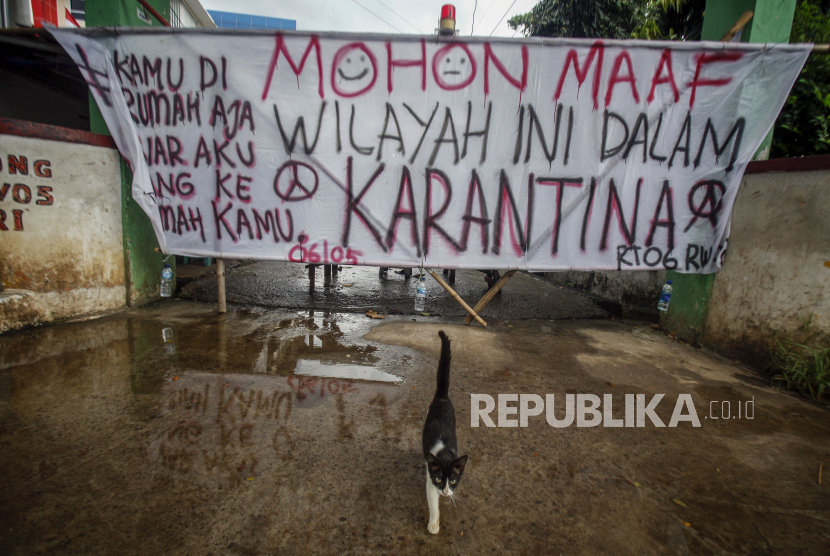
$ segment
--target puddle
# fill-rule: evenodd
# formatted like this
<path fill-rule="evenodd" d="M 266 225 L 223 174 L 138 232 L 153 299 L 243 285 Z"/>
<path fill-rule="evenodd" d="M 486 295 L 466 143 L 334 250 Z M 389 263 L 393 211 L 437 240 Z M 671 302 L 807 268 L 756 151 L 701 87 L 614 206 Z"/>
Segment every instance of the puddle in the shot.
<path fill-rule="evenodd" d="M 281 473 L 280 469 L 320 442 L 349 443 L 369 437 L 397 438 L 409 420 L 400 407 L 407 390 L 402 388 L 409 359 L 394 348 L 380 348 L 361 339 L 369 327 L 363 315 L 310 312 L 243 312 L 220 315 L 183 308 L 178 312 L 153 308 L 89 322 L 56 326 L 0 337 L 0 415 L 7 424 L 6 432 L 30 422 L 48 423 L 39 434 L 70 439 L 73 444 L 86 445 L 105 423 L 111 443 L 140 445 L 149 474 L 215 486 L 234 484 Z"/>
<path fill-rule="evenodd" d="M 209 372 L 270 374 L 284 376 L 299 374 L 391 382 L 400 382 L 400 377 L 387 376 L 388 373 L 374 373 L 379 360 L 376 347 L 361 342 L 355 333 L 364 325 L 358 321 L 362 316 L 309 311 L 276 320 L 265 318 L 251 323 L 249 319 L 231 321 L 226 317 L 219 316 L 183 326 L 172 326 L 172 331 L 164 332 L 162 342 L 168 354 L 172 345 L 167 339 L 172 336 L 174 349 L 179 355 L 179 361 L 185 368 Z"/>

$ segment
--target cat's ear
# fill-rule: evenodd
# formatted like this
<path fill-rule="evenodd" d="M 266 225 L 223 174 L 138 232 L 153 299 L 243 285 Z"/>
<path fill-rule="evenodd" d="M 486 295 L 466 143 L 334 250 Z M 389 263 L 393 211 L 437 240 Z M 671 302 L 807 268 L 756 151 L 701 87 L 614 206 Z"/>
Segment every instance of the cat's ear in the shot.
<path fill-rule="evenodd" d="M 427 453 L 427 462 L 428 468 L 431 472 L 435 472 L 440 471 L 441 467 L 441 463 L 439 459 L 431 453 Z"/>
<path fill-rule="evenodd" d="M 464 455 L 453 462 L 452 467 L 453 472 L 457 474 L 462 474 L 465 468 L 468 456 Z"/>

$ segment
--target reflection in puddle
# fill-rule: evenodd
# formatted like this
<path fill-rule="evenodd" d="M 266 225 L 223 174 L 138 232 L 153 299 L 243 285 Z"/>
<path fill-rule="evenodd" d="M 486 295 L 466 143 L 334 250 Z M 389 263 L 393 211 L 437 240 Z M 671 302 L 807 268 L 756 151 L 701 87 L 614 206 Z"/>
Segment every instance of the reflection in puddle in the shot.
<path fill-rule="evenodd" d="M 313 360 L 299 359 L 294 372 L 299 375 L 315 376 L 333 378 L 342 378 L 346 379 L 388 382 L 401 382 L 402 378 L 376 369 L 372 367 L 365 366 L 331 363 L 325 363 Z"/>
<path fill-rule="evenodd" d="M 258 322 L 256 326 L 245 323 L 211 319 L 178 328 L 176 338 L 178 351 L 186 354 L 186 362 L 189 369 L 228 373 L 250 373 L 289 376 L 297 374 L 389 382 L 400 382 L 401 378 L 375 370 L 379 361 L 375 346 L 359 344 L 349 333 L 360 327 L 356 316 L 309 311 L 290 318 L 268 323 Z"/>
<path fill-rule="evenodd" d="M 386 437 L 399 439 L 404 426 L 411 421 L 397 408 L 404 393 L 399 387 L 381 383 L 373 374 L 372 382 L 359 383 L 347 379 L 243 374 L 228 375 L 200 372 L 185 372 L 175 381 L 167 382 L 163 390 L 164 402 L 157 424 L 163 431 L 151 437 L 149 452 L 158 472 L 173 477 L 185 477 L 204 484 L 236 483 L 276 474 L 297 455 L 297 439 L 313 438 L 315 442 L 354 440 L 356 434 L 381 430 Z M 351 366 L 358 371 L 371 368 Z"/>
<path fill-rule="evenodd" d="M 0 338 L 0 422 L 7 431 L 33 423 L 48 423 L 39 434 L 67 440 L 75 455 L 86 452 L 90 437 L 102 443 L 133 443 L 134 453 L 149 454 L 148 464 L 154 474 L 210 485 L 236 484 L 266 478 L 276 484 L 288 480 L 286 468 L 299 462 L 313 460 L 323 443 L 337 443 L 347 451 L 369 437 L 398 442 L 413 421 L 403 403 L 408 389 L 401 389 L 398 371 L 408 367 L 408 357 L 388 348 L 380 349 L 359 339 L 365 327 L 362 315 L 270 313 L 190 316 L 166 310 L 157 315 L 149 309 L 95 321 L 50 327 Z M 33 449 L 41 455 L 26 457 L 31 460 L 52 458 L 48 442 L 10 445 L 17 449 Z M 108 423 L 105 436 L 101 424 Z"/>
<path fill-rule="evenodd" d="M 384 365 L 377 347 L 363 344 L 353 332 L 363 328 L 355 315 L 307 312 L 289 318 L 248 321 L 220 317 L 177 327 L 175 337 L 180 370 L 176 381 L 166 381 L 162 391 L 163 401 L 158 423 L 165 431 L 151 437 L 149 455 L 160 473 L 208 484 L 238 483 L 264 476 L 278 476 L 285 465 L 297 458 L 297 439 L 310 438 L 347 443 L 364 434 L 382 433 L 385 437 L 398 439 L 408 419 L 400 413 L 399 404 L 405 393 L 399 386 L 403 378 L 377 368 Z M 212 360 L 205 359 L 203 354 L 213 354 Z"/>

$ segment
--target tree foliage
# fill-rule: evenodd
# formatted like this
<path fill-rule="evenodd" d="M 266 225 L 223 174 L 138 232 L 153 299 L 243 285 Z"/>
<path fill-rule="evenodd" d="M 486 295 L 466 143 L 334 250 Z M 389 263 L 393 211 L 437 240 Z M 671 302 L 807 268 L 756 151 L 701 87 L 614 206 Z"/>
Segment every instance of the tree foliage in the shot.
<path fill-rule="evenodd" d="M 807 61 L 787 100 L 775 126 L 771 154 L 772 158 L 825 154 L 830 153 L 830 55 L 811 55 Z M 830 43 L 830 14 L 828 10 L 830 2 L 822 2 L 815 0 L 802 0 L 797 4 L 790 39 L 791 43 L 801 42 Z"/>
<path fill-rule="evenodd" d="M 637 24 L 637 12 L 635 3 L 630 0 L 598 0 L 594 1 L 576 0 L 542 0 L 528 13 L 514 16 L 507 23 L 513 29 L 518 29 L 526 36 L 572 37 L 579 38 L 604 38 L 621 39 L 630 38 L 631 32 Z"/>
<path fill-rule="evenodd" d="M 528 36 L 694 41 L 700 39 L 706 0 L 541 0 L 530 12 L 513 17 L 508 22 L 510 27 Z M 812 55 L 808 60 L 775 124 L 771 153 L 771 157 L 786 157 L 825 154 L 830 153 L 830 55 Z M 791 33 L 790 42 L 830 43 L 830 0 L 798 0 Z"/>
<path fill-rule="evenodd" d="M 654 40 L 699 40 L 701 33 L 705 0 L 541 0 L 530 12 L 513 17 L 507 22 L 511 28 L 520 31 L 526 36 L 626 39 L 634 38 Z"/>
<path fill-rule="evenodd" d="M 649 0 L 640 3 L 640 23 L 632 32 L 632 38 L 651 40 L 668 40 L 691 41 L 700 40 L 702 33 L 704 12 L 706 0 Z"/>

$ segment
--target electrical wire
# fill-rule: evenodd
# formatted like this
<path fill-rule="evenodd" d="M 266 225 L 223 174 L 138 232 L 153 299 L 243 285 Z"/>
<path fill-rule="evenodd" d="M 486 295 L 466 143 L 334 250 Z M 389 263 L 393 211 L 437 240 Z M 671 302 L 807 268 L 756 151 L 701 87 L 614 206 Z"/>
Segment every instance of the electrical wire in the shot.
<path fill-rule="evenodd" d="M 422 34 L 424 33 L 414 25 L 407 19 L 402 16 L 381 0 L 375 0 L 379 3 L 385 7 L 399 18 L 405 22 L 411 27 L 416 30 L 417 33 Z"/>
<path fill-rule="evenodd" d="M 368 12 L 376 18 L 388 25 L 399 32 L 399 33 L 404 34 L 404 32 L 390 23 L 379 16 L 366 7 L 361 4 L 355 0 L 351 0 L 356 4 Z"/>
<path fill-rule="evenodd" d="M 471 36 L 473 35 L 475 27 L 475 13 L 477 9 L 477 0 L 475 0 L 474 12 L 473 13 L 472 17 Z"/>
<path fill-rule="evenodd" d="M 515 4 L 517 0 L 514 0 L 510 7 L 508 9 L 500 19 L 496 26 L 494 28 L 488 36 L 492 36 L 492 35 L 500 24 L 501 22 L 510 10 Z"/>
<path fill-rule="evenodd" d="M 481 21 L 483 21 L 483 20 L 489 12 L 495 2 L 495 0 L 491 0 L 490 4 L 489 5 L 485 11 L 479 23 L 479 25 L 481 25 Z M 474 27 L 473 32 L 474 34 L 475 28 L 475 27 Z"/>

